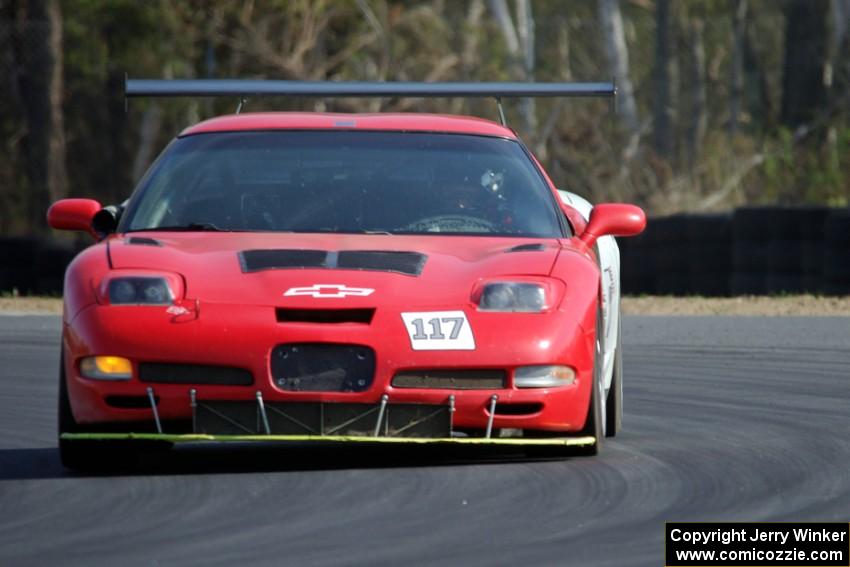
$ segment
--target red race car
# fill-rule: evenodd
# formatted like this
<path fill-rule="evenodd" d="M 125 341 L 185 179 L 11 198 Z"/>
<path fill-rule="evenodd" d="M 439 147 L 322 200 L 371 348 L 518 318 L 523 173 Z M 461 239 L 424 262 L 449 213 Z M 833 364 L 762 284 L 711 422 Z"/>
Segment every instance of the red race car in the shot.
<path fill-rule="evenodd" d="M 59 398 L 59 442 L 63 464 L 74 469 L 104 464 L 140 442 L 293 440 L 440 443 L 511 443 L 549 447 L 580 446 L 592 454 L 620 425 L 622 387 L 619 336 L 619 264 L 600 265 L 602 237 L 638 235 L 646 224 L 642 210 L 627 204 L 597 204 L 587 218 L 554 186 L 533 156 L 508 127 L 478 118 L 419 114 L 279 113 L 231 114 L 188 127 L 165 149 L 124 204 L 105 208 L 89 199 L 62 199 L 50 208 L 47 221 L 55 229 L 88 231 L 98 242 L 77 256 L 66 271 Z M 293 94 L 300 96 L 614 96 L 609 84 L 417 83 L 298 83 L 278 81 L 128 81 L 128 96 Z"/>

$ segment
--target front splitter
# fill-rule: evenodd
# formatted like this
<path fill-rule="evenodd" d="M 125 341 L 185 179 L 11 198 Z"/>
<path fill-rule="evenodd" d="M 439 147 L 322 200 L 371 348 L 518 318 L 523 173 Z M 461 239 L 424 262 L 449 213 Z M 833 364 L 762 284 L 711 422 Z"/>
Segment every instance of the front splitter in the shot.
<path fill-rule="evenodd" d="M 154 441 L 172 443 L 255 443 L 274 442 L 283 443 L 287 442 L 300 443 L 360 443 L 364 444 L 381 443 L 404 445 L 482 445 L 572 447 L 586 447 L 596 445 L 596 438 L 592 436 L 561 438 L 485 438 L 463 437 L 438 438 L 390 437 L 291 435 L 223 435 L 189 434 L 126 433 L 62 433 L 59 439 L 71 441 Z"/>

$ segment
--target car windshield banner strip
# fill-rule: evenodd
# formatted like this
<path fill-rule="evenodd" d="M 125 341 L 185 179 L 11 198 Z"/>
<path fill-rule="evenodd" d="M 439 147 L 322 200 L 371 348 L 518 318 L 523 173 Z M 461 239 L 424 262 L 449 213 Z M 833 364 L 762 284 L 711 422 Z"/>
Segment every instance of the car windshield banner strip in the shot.
<path fill-rule="evenodd" d="M 228 96 L 243 97 L 266 96 L 323 97 L 466 97 L 500 98 L 523 97 L 615 97 L 616 85 L 612 82 L 556 82 L 548 83 L 526 82 L 378 82 L 356 81 L 347 82 L 232 79 L 127 79 L 125 81 L 125 97 L 201 97 Z"/>

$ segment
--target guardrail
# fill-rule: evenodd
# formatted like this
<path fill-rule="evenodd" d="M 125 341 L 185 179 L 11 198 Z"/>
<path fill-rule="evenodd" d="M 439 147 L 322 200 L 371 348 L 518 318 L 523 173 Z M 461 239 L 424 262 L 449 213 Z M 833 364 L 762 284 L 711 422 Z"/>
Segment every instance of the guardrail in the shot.
<path fill-rule="evenodd" d="M 850 295 L 850 208 L 806 207 L 793 208 L 773 206 L 740 208 L 730 213 L 704 214 L 682 214 L 650 219 L 645 232 L 638 237 L 620 239 L 623 294 L 695 295 L 714 296 L 810 293 L 832 295 Z M 10 292 L 16 288 L 20 294 L 61 295 L 64 270 L 70 261 L 89 241 L 72 242 L 34 237 L 0 237 L 0 292 Z"/>

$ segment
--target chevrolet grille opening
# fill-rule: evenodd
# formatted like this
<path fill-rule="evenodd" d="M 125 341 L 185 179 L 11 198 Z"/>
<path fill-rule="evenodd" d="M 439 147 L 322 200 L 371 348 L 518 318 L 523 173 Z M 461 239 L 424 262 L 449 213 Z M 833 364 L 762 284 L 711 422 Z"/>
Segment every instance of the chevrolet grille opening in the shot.
<path fill-rule="evenodd" d="M 139 381 L 146 383 L 197 384 L 232 385 L 245 386 L 254 384 L 253 374 L 248 370 L 234 367 L 209 365 L 164 363 L 142 362 L 138 364 Z"/>
<path fill-rule="evenodd" d="M 375 308 L 351 309 L 302 309 L 276 308 L 276 318 L 278 323 L 301 323 L 334 324 L 347 323 L 370 324 L 374 315 Z"/>
<path fill-rule="evenodd" d="M 398 372 L 392 379 L 392 386 L 396 388 L 449 389 L 467 390 L 480 389 L 501 389 L 506 387 L 507 379 L 505 370 L 487 369 L 460 369 L 456 370 L 410 370 Z"/>

